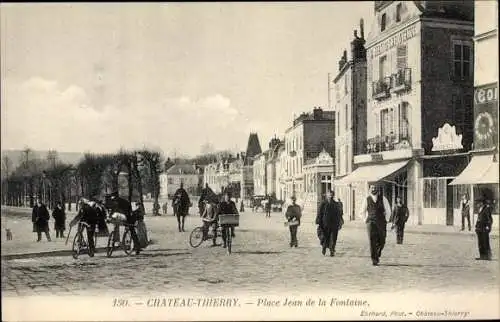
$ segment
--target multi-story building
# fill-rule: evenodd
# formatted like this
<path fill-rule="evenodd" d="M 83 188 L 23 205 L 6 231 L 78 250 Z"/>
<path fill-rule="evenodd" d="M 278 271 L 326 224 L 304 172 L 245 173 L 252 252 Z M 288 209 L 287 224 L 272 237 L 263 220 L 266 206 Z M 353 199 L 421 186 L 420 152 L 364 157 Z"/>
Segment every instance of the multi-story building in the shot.
<path fill-rule="evenodd" d="M 276 176 L 275 180 L 276 192 L 276 198 L 281 201 L 285 201 L 286 197 L 285 191 L 286 189 L 287 167 L 287 158 L 285 144 L 284 140 L 282 140 L 276 151 Z"/>
<path fill-rule="evenodd" d="M 334 154 L 335 146 L 334 138 L 335 116 L 333 111 L 324 111 L 320 108 L 314 108 L 312 113 L 303 113 L 294 120 L 293 125 L 286 130 L 285 135 L 285 164 L 286 168 L 285 175 L 285 199 L 295 195 L 300 202 L 305 203 L 304 196 L 305 188 L 304 181 L 303 166 L 307 160 L 316 158 L 323 149 L 332 155 Z M 332 166 L 332 177 L 334 171 Z"/>
<path fill-rule="evenodd" d="M 465 1 L 375 1 L 374 6 L 375 19 L 366 43 L 367 59 L 367 141 L 362 152 L 354 157 L 356 168 L 352 173 L 340 180 L 341 184 L 352 184 L 356 210 L 367 195 L 368 183 L 377 183 L 392 205 L 397 195 L 409 206 L 411 223 L 452 224 L 458 207 L 452 190 L 447 186 L 468 164 L 467 151 L 471 149 L 472 139 L 473 56 L 474 3 Z"/>
<path fill-rule="evenodd" d="M 335 99 L 336 127 L 335 144 L 336 150 L 334 163 L 336 168 L 335 175 L 335 179 L 340 179 L 351 173 L 355 169 L 355 165 L 353 161 L 355 155 L 362 153 L 366 139 L 367 122 L 366 107 L 367 102 L 366 97 L 367 92 L 366 85 L 367 69 L 364 31 L 363 20 L 360 21 L 360 36 L 358 37 L 357 30 L 354 31 L 354 37 L 351 43 L 350 60 L 347 59 L 347 50 L 339 60 L 338 73 L 333 81 L 335 90 Z M 347 184 L 343 185 L 339 185 L 335 184 L 335 190 L 336 196 L 343 201 L 345 218 L 355 219 L 354 212 L 355 197 L 351 185 Z"/>
<path fill-rule="evenodd" d="M 267 162 L 268 150 L 265 151 L 254 156 L 253 167 L 253 175 L 254 191 L 254 195 L 260 196 L 267 195 L 267 168 L 266 166 Z"/>
<path fill-rule="evenodd" d="M 165 171 L 164 173 L 160 174 L 160 199 L 165 200 L 171 197 L 180 186 L 181 182 L 183 185 L 185 190 L 191 195 L 198 195 L 202 186 L 203 178 L 203 170 L 202 168 L 192 164 L 175 164 Z"/>
<path fill-rule="evenodd" d="M 474 85 L 475 89 L 474 100 L 474 141 L 471 153 L 471 160 L 467 167 L 451 184 L 456 189 L 457 195 L 468 194 L 473 202 L 480 199 L 485 195 L 495 201 L 494 208 L 494 213 L 499 214 L 498 200 L 499 196 L 498 131 L 498 77 L 499 73 L 498 58 L 498 1 L 475 1 L 475 26 L 474 47 L 475 51 L 474 60 Z M 479 203 L 475 202 L 474 208 L 477 213 Z"/>
<path fill-rule="evenodd" d="M 254 157 L 262 152 L 260 144 L 257 133 L 250 133 L 247 146 L 246 153 L 242 156 L 243 160 L 242 173 L 241 194 L 241 198 L 248 201 L 251 199 L 254 194 L 253 171 L 253 165 Z"/>
<path fill-rule="evenodd" d="M 203 180 L 204 184 L 208 184 L 213 191 L 220 194 L 223 190 L 230 189 L 231 193 L 234 198 L 240 198 L 242 177 L 242 169 L 243 161 L 240 153 L 237 153 L 235 158 L 233 155 L 224 157 L 220 156 L 216 162 L 206 165 L 204 169 L 204 176 Z"/>
<path fill-rule="evenodd" d="M 280 169 L 280 151 L 283 146 L 282 141 L 275 137 L 270 141 L 269 146 L 268 155 L 266 165 L 266 180 L 267 194 L 279 199 L 279 190 L 278 177 Z"/>

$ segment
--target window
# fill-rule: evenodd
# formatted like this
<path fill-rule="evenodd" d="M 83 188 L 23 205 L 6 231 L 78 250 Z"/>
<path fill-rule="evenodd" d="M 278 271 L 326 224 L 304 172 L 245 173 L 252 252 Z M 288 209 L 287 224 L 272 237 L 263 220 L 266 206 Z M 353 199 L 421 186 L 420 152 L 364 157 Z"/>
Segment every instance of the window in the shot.
<path fill-rule="evenodd" d="M 386 76 L 387 64 L 387 56 L 383 55 L 385 56 L 380 57 L 379 62 L 379 80 L 381 80 Z"/>
<path fill-rule="evenodd" d="M 387 20 L 386 22 L 387 18 L 385 12 L 383 15 L 382 13 L 381 20 L 381 24 L 380 22 L 381 28 L 382 33 L 386 28 L 386 24 Z"/>
<path fill-rule="evenodd" d="M 380 131 L 381 136 L 389 135 L 390 131 L 389 113 L 389 109 L 385 109 L 381 111 L 380 115 L 381 133 Z"/>
<path fill-rule="evenodd" d="M 173 183 L 173 178 L 168 178 L 168 184 L 173 184 L 174 182 Z"/>
<path fill-rule="evenodd" d="M 348 77 L 347 73 L 344 78 L 344 89 L 346 95 L 348 92 L 348 79 L 347 75 Z"/>
<path fill-rule="evenodd" d="M 408 109 L 408 103 L 404 102 L 403 103 L 399 105 L 399 133 L 401 138 L 406 139 L 409 137 L 409 130 Z"/>
<path fill-rule="evenodd" d="M 403 4 L 399 3 L 396 8 L 396 22 L 400 22 L 401 21 L 401 17 L 402 5 Z"/>
<path fill-rule="evenodd" d="M 407 45 L 402 45 L 397 47 L 397 69 L 403 69 L 407 67 Z"/>
<path fill-rule="evenodd" d="M 455 41 L 453 47 L 453 74 L 455 79 L 471 79 L 471 71 L 472 65 L 471 61 L 472 51 L 472 47 L 470 43 L 466 42 L 459 41 Z"/>

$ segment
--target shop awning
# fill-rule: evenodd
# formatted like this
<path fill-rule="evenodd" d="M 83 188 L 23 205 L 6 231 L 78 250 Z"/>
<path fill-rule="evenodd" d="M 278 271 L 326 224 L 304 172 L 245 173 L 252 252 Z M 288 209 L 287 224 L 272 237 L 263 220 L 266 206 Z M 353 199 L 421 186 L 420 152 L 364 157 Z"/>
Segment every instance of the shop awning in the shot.
<path fill-rule="evenodd" d="M 355 182 L 376 182 L 381 180 L 387 177 L 401 169 L 407 165 L 409 161 L 401 161 L 385 164 L 378 164 L 362 166 L 358 168 L 351 173 L 345 177 L 339 180 L 334 182 L 335 185 L 343 185 Z"/>
<path fill-rule="evenodd" d="M 493 162 L 488 169 L 483 175 L 476 183 L 477 184 L 498 184 L 499 182 L 499 163 L 497 162 Z"/>
<path fill-rule="evenodd" d="M 485 182 L 488 181 L 494 181 L 498 182 L 498 166 L 496 170 L 491 168 L 491 167 L 496 165 L 493 162 L 493 157 L 492 153 L 487 155 L 479 155 L 473 156 L 470 162 L 467 166 L 449 185 L 463 185 L 472 184 L 491 183 L 495 182 Z M 495 170 L 496 172 L 496 176 L 491 178 L 485 177 L 490 170 L 493 177 Z"/>

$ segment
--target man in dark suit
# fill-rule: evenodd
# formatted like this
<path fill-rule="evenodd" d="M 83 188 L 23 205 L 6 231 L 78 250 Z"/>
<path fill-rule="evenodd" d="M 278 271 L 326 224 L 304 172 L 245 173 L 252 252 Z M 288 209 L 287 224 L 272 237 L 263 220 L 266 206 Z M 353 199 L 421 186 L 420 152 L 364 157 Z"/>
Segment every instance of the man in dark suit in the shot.
<path fill-rule="evenodd" d="M 343 216 L 340 204 L 334 200 L 334 191 L 328 191 L 326 196 L 326 200 L 323 201 L 319 207 L 316 219 L 316 223 L 323 232 L 322 249 L 322 254 L 325 255 L 327 247 L 329 249 L 331 257 L 335 256 L 335 249 L 338 235 L 338 231 L 340 230 L 343 223 Z"/>
<path fill-rule="evenodd" d="M 48 222 L 50 218 L 50 215 L 45 205 L 42 203 L 40 198 L 37 198 L 35 206 L 33 208 L 32 212 L 33 232 L 37 232 L 37 242 L 41 242 L 41 236 L 42 232 L 44 232 L 48 241 L 51 241 L 49 230 L 49 226 Z"/>
<path fill-rule="evenodd" d="M 229 191 L 224 192 L 224 197 L 223 201 L 219 204 L 218 214 L 238 214 L 238 211 L 236 205 L 231 199 L 231 195 Z M 226 239 L 227 241 L 226 230 L 224 229 L 224 225 L 222 225 L 222 231 L 223 247 L 226 248 L 227 244 Z M 230 227 L 231 235 L 233 237 L 235 237 L 234 229 L 234 225 Z"/>
<path fill-rule="evenodd" d="M 492 207 L 487 197 L 483 197 L 482 204 L 479 210 L 478 216 L 475 229 L 477 234 L 478 246 L 480 257 L 476 258 L 476 260 L 491 260 L 492 256 L 489 238 L 489 234 L 493 223 L 492 214 Z"/>
<path fill-rule="evenodd" d="M 409 213 L 408 209 L 402 202 L 400 197 L 396 197 L 396 204 L 393 209 L 391 217 L 389 221 L 393 224 L 392 225 L 391 229 L 396 228 L 397 244 L 402 244 L 403 242 L 404 231 L 405 225 L 409 217 Z"/>

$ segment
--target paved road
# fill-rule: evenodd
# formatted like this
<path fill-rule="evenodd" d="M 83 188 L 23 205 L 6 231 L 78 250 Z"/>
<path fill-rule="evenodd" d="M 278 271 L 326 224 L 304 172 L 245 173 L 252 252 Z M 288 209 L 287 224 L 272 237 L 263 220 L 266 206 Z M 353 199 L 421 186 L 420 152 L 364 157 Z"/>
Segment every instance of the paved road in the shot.
<path fill-rule="evenodd" d="M 35 257 L 30 255 L 18 259 L 8 260 L 2 259 L 2 292 L 4 296 L 19 296 L 41 294 L 76 295 L 113 293 L 117 292 L 134 294 L 154 291 L 161 292 L 195 292 L 200 295 L 230 293 L 236 291 L 254 294 L 287 292 L 291 294 L 308 291 L 334 290 L 350 292 L 366 292 L 419 290 L 427 292 L 463 292 L 469 290 L 497 291 L 499 282 L 498 239 L 492 239 L 494 260 L 490 262 L 473 260 L 477 255 L 476 242 L 473 234 L 435 234 L 407 233 L 404 245 L 395 245 L 395 235 L 389 233 L 386 247 L 379 267 L 371 266 L 366 231 L 347 225 L 340 233 L 336 258 L 322 257 L 313 225 L 306 222 L 299 230 L 299 248 L 289 249 L 288 236 L 280 216 L 267 219 L 260 215 L 247 214 L 241 216 L 241 226 L 234 241 L 234 253 L 228 257 L 221 247 L 211 248 L 208 243 L 194 250 L 188 246 L 189 232 L 177 233 L 175 220 L 171 216 L 147 218 L 150 237 L 155 241 L 142 254 L 128 257 L 119 252 L 111 258 L 106 258 L 102 252 L 91 258 L 84 256 L 75 261 L 69 255 Z M 49 248 L 56 249 L 69 249 L 62 241 L 33 243 L 33 234 L 29 232 L 30 224 L 26 218 L 17 217 L 17 228 L 27 230 L 26 234 L 19 232 L 18 239 L 29 239 L 18 242 L 18 247 L 28 245 L 37 251 Z M 200 218 L 193 216 L 187 219 L 186 230 L 190 230 L 198 224 Z M 2 242 L 2 248 L 15 253 L 14 243 Z M 104 237 L 98 244 L 105 246 Z"/>

